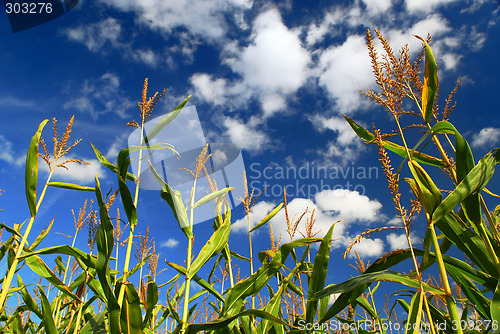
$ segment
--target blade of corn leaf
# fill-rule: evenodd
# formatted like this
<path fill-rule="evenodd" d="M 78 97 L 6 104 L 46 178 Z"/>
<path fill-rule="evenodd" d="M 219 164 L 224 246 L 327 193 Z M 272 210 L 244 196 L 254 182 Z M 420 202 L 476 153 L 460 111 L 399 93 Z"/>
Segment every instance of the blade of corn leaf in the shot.
<path fill-rule="evenodd" d="M 376 312 L 365 297 L 359 297 L 356 299 L 356 303 L 368 313 L 372 318 L 377 319 L 378 317 L 377 313 Z"/>
<path fill-rule="evenodd" d="M 48 234 L 52 227 L 55 217 L 50 221 L 50 222 L 48 226 L 42 230 L 42 231 L 37 237 L 33 243 L 29 246 L 29 251 L 34 251 L 39 244 L 43 241 Z"/>
<path fill-rule="evenodd" d="M 417 291 L 412 298 L 408 315 L 408 319 L 407 326 L 405 326 L 405 334 L 409 333 L 416 334 L 420 333 L 420 325 L 422 313 L 423 303 L 423 298 L 425 298 L 421 291 Z"/>
<path fill-rule="evenodd" d="M 263 219 L 250 230 L 250 232 L 254 232 L 252 231 L 256 230 L 264 225 L 276 215 L 281 209 L 283 205 L 283 203 L 281 203 L 275 208 Z"/>
<path fill-rule="evenodd" d="M 210 238 L 202 248 L 199 253 L 197 257 L 193 262 L 185 276 L 190 279 L 198 272 L 213 255 L 219 253 L 222 249 L 227 243 L 229 239 L 230 229 L 230 224 L 227 222 L 225 222 L 214 232 Z"/>
<path fill-rule="evenodd" d="M 419 36 L 414 36 L 421 40 L 425 45 L 426 52 L 425 53 L 425 57 L 424 80 L 422 90 L 422 109 L 423 117 L 426 123 L 428 123 L 430 119 L 432 112 L 438 88 L 437 65 L 432 50 L 428 44 L 424 39 Z"/>
<path fill-rule="evenodd" d="M 93 318 L 86 322 L 85 326 L 80 330 L 79 334 L 107 334 L 108 332 L 106 328 L 105 320 L 106 318 L 106 310 L 95 315 Z"/>
<path fill-rule="evenodd" d="M 105 156 L 101 154 L 101 153 L 91 142 L 91 145 L 95 153 L 97 158 L 103 166 L 104 166 L 110 170 L 117 174 L 119 173 L 118 167 L 115 165 L 109 162 Z M 134 182 L 138 179 L 131 173 L 127 173 L 127 179 Z"/>
<path fill-rule="evenodd" d="M 146 286 L 146 301 L 145 305 L 146 313 L 143 320 L 142 325 L 143 330 L 150 325 L 150 322 L 153 316 L 153 312 L 158 301 L 159 296 L 158 293 L 158 287 L 155 281 L 148 275 L 148 282 Z"/>
<path fill-rule="evenodd" d="M 306 309 L 306 323 L 313 323 L 317 312 L 319 300 L 312 298 L 315 293 L 321 291 L 325 286 L 328 268 L 329 257 L 330 253 L 332 237 L 335 224 L 333 224 L 330 228 L 321 242 L 319 249 L 314 261 L 314 265 L 310 281 L 309 279 Z"/>
<path fill-rule="evenodd" d="M 192 279 L 201 286 L 217 298 L 222 301 L 224 301 L 224 299 L 217 290 L 215 290 L 211 284 L 201 278 L 197 275 L 194 275 Z M 177 264 L 165 261 L 167 264 L 176 270 L 182 275 L 186 275 L 186 268 Z"/>
<path fill-rule="evenodd" d="M 130 152 L 129 148 L 121 150 L 118 156 L 117 163 L 119 172 L 118 175 L 118 179 L 120 194 L 125 211 L 128 219 L 131 226 L 135 226 L 138 222 L 137 217 L 137 212 L 132 195 L 126 183 L 126 174 L 128 171 L 130 163 L 130 159 L 129 158 Z"/>
<path fill-rule="evenodd" d="M 498 324 L 500 321 L 500 280 L 494 292 L 493 298 L 491 302 L 490 311 L 492 322 Z M 500 333 L 500 326 L 497 326 L 497 329 L 494 330 L 494 334 L 496 334 Z"/>
<path fill-rule="evenodd" d="M 472 194 L 477 193 L 489 182 L 495 170 L 495 165 L 500 159 L 500 149 L 494 149 L 482 158 L 478 163 L 456 187 L 442 202 L 436 209 L 432 217 L 433 224 L 434 223 L 440 220 L 452 210 L 466 198 Z"/>
<path fill-rule="evenodd" d="M 45 278 L 63 293 L 69 297 L 80 302 L 81 302 L 79 298 L 61 281 L 59 279 L 49 267 L 45 263 L 38 255 L 34 255 L 27 258 L 25 260 L 27 264 L 30 268 L 33 271 L 37 274 Z"/>
<path fill-rule="evenodd" d="M 446 163 L 441 159 L 419 152 L 414 152 L 413 159 L 418 162 L 438 167 L 446 167 Z M 359 137 L 366 142 L 373 142 L 375 136 L 369 131 L 365 129 L 356 123 L 347 116 L 343 115 L 349 124 Z M 384 148 L 385 148 L 405 158 L 407 157 L 406 149 L 402 146 L 386 140 L 383 140 Z"/>
<path fill-rule="evenodd" d="M 272 322 L 281 324 L 290 327 L 290 325 L 286 323 L 281 319 L 274 316 L 264 311 L 251 309 L 243 311 L 231 316 L 223 318 L 220 318 L 216 320 L 201 324 L 190 324 L 186 329 L 185 334 L 193 334 L 197 333 L 201 331 L 208 331 L 220 329 L 224 328 L 237 318 L 247 316 L 253 316 L 272 321 Z"/>
<path fill-rule="evenodd" d="M 135 265 L 132 269 L 127 272 L 127 278 L 131 276 L 135 273 L 142 267 L 143 267 L 146 262 L 151 258 L 153 254 L 150 254 L 144 258 Z M 116 279 L 116 281 L 123 281 L 123 275 Z"/>
<path fill-rule="evenodd" d="M 212 201 L 213 200 L 221 198 L 227 194 L 227 193 L 236 188 L 230 187 L 228 187 L 206 195 L 204 197 L 199 200 L 193 205 L 193 209 L 195 209 L 203 205 Z"/>
<path fill-rule="evenodd" d="M 169 124 L 175 119 L 189 100 L 191 96 L 190 94 L 186 99 L 177 106 L 173 111 L 168 114 L 161 120 L 157 123 L 153 127 L 147 134 L 145 137 L 145 142 L 147 143 L 151 140 L 159 133 Z"/>
<path fill-rule="evenodd" d="M 425 211 L 430 217 L 434 211 L 441 202 L 442 201 L 442 197 L 441 193 L 433 181 L 424 169 L 415 161 L 412 160 L 407 163 L 414 178 L 415 184 L 409 183 L 412 190 L 417 198 L 421 203 Z"/>
<path fill-rule="evenodd" d="M 103 201 L 100 187 L 100 183 L 96 174 L 95 181 L 95 192 L 99 208 L 100 222 L 96 238 L 98 253 L 96 264 L 96 270 L 102 288 L 107 299 L 107 307 L 109 322 L 109 329 L 112 334 L 120 334 L 120 307 L 112 291 L 110 282 L 109 263 L 114 245 L 114 229 L 112 225 L 105 205 Z"/>
<path fill-rule="evenodd" d="M 43 318 L 43 315 L 36 302 L 29 293 L 26 288 L 26 286 L 23 281 L 20 275 L 17 275 L 18 285 L 18 286 L 23 289 L 20 290 L 22 298 L 27 307 L 33 312 L 40 318 Z"/>
<path fill-rule="evenodd" d="M 272 315 L 272 316 L 279 317 L 281 306 L 283 291 L 284 293 L 287 284 L 282 284 L 276 293 L 271 299 L 268 304 L 264 307 L 263 311 L 264 311 Z M 273 324 L 270 320 L 263 319 L 259 324 L 257 328 L 257 333 L 268 333 Z"/>
<path fill-rule="evenodd" d="M 52 312 L 50 304 L 44 292 L 43 288 L 39 285 L 38 286 L 39 294 L 41 301 L 43 317 L 45 332 L 48 334 L 58 334 L 53 317 L 52 316 Z"/>
<path fill-rule="evenodd" d="M 133 284 L 129 283 L 125 283 L 125 293 L 124 302 L 122 306 L 121 311 L 120 320 L 122 333 L 127 334 L 143 333 L 142 326 L 142 317 L 140 305 L 140 299 L 138 294 Z M 122 284 L 121 281 L 116 288 L 119 289 Z"/>
<path fill-rule="evenodd" d="M 455 138 L 455 147 L 456 155 L 455 159 L 456 163 L 457 184 L 461 182 L 475 166 L 474 158 L 469 145 L 465 139 L 455 127 L 450 122 L 438 122 L 432 129 L 433 134 L 447 133 L 454 134 Z M 462 204 L 469 219 L 477 224 L 481 221 L 481 214 L 479 194 L 472 194 L 465 198 Z"/>
<path fill-rule="evenodd" d="M 339 284 L 330 285 L 321 291 L 315 294 L 313 298 L 322 298 L 335 293 L 341 293 L 348 292 L 360 286 L 380 281 L 395 282 L 403 284 L 410 287 L 418 289 L 420 287 L 418 281 L 410 278 L 397 272 L 388 270 L 382 270 L 382 271 L 366 274 L 366 273 L 350 279 Z M 422 283 L 424 290 L 433 294 L 442 295 L 444 294 L 443 290 L 429 285 L 425 283 Z"/>
<path fill-rule="evenodd" d="M 50 182 L 46 184 L 49 186 L 67 189 L 73 190 L 86 191 L 90 191 L 94 192 L 95 191 L 94 187 L 83 186 L 71 183 L 61 182 Z"/>
<path fill-rule="evenodd" d="M 34 255 L 55 254 L 63 254 L 72 256 L 78 259 L 88 267 L 91 268 L 95 268 L 96 264 L 96 256 L 88 254 L 75 247 L 72 247 L 68 245 L 60 245 L 58 246 L 53 246 L 29 253 L 25 253 L 19 258 L 27 258 Z"/>
<path fill-rule="evenodd" d="M 192 227 L 190 226 L 189 221 L 184 204 L 183 204 L 180 192 L 172 189 L 168 184 L 164 182 L 149 161 L 149 166 L 152 173 L 157 180 L 160 184 L 162 188 L 161 195 L 162 199 L 166 201 L 171 208 L 174 215 L 180 227 L 186 236 L 186 237 L 191 238 L 193 237 Z"/>
<path fill-rule="evenodd" d="M 30 214 L 32 217 L 36 216 L 36 198 L 38 175 L 38 148 L 41 135 L 42 131 L 44 127 L 48 121 L 48 119 L 46 119 L 40 123 L 37 131 L 31 140 L 30 146 L 28 150 L 26 159 L 25 180 L 25 186 L 26 196 L 30 212 Z"/>
<path fill-rule="evenodd" d="M 447 272 L 453 279 L 460 288 L 462 292 L 472 304 L 477 311 L 483 319 L 491 320 L 490 311 L 490 302 L 468 278 L 454 267 L 445 265 Z"/>

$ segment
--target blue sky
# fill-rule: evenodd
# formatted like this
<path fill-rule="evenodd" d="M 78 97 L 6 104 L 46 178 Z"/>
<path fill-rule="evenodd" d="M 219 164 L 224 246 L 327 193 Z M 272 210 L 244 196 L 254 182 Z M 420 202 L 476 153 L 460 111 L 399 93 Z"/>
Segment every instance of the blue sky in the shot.
<path fill-rule="evenodd" d="M 28 219 L 29 211 L 24 199 L 24 157 L 31 137 L 42 119 L 56 117 L 61 132 L 72 114 L 76 116 L 72 139 L 84 138 L 69 156 L 91 162 L 88 167 L 72 166 L 69 173 L 57 173 L 54 179 L 90 185 L 98 172 L 105 193 L 116 184 L 115 175 L 98 164 L 90 145 L 91 141 L 110 160 L 115 160 L 120 149 L 125 147 L 132 130 L 126 123 L 140 118 L 137 106 L 145 77 L 149 78 L 149 92 L 168 91 L 155 109 L 153 117 L 165 114 L 191 94 L 190 105 L 196 107 L 205 138 L 211 142 L 229 142 L 241 149 L 250 186 L 262 191 L 266 181 L 269 187 L 254 208 L 250 218 L 254 225 L 282 200 L 281 186 L 289 186 L 289 207 L 291 216 L 315 209 L 316 229 L 321 237 L 334 221 L 343 220 L 336 225 L 331 263 L 337 268 L 350 268 L 340 256 L 352 239 L 367 228 L 398 224 L 382 171 L 379 167 L 376 148 L 362 145 L 342 117 L 341 112 L 368 127 L 373 123 L 384 130 L 391 129 L 390 118 L 381 108 L 361 96 L 360 89 L 375 88 L 365 41 L 365 29 L 379 29 L 396 51 L 407 42 L 415 57 L 422 45 L 413 35 L 433 35 L 431 46 L 437 58 L 441 88 L 440 106 L 458 77 L 464 79 L 456 97 L 458 104 L 451 120 L 471 144 L 477 160 L 500 142 L 497 95 L 500 66 L 499 12 L 498 1 L 408 0 L 306 1 L 200 0 L 185 1 L 157 0 L 82 0 L 70 12 L 48 23 L 13 34 L 6 14 L 0 14 L 0 113 L 0 188 L 6 191 L 0 199 L 0 220 L 12 225 Z M 138 231 L 143 233 L 148 224 L 160 254 L 160 261 L 184 262 L 186 241 L 158 192 L 142 190 L 140 194 Z M 77 212 L 87 195 L 49 188 L 32 235 L 40 231 L 57 214 L 52 232 L 45 246 L 72 241 L 56 233 L 73 234 L 72 208 Z M 366 238 L 355 248 L 364 259 L 372 261 L 385 252 L 406 246 L 400 230 Z M 230 243 L 240 254 L 247 255 L 246 221 L 240 206 L 233 214 L 234 227 Z M 195 225 L 196 243 L 199 248 L 210 235 L 211 223 Z M 265 229 L 254 234 L 254 250 L 265 250 L 271 245 Z M 275 235 L 287 241 L 284 216 L 281 212 L 272 222 Z M 353 268 L 341 271 L 330 270 L 329 279 L 332 284 L 355 274 Z M 420 218 L 415 223 L 413 237 L 418 246 L 425 222 Z M 76 242 L 85 250 L 86 232 Z M 52 132 L 48 125 L 43 135 L 49 143 Z M 498 181 L 494 179 L 491 188 L 494 192 Z M 321 169 L 329 174 L 314 175 Z M 397 167 L 400 160 L 392 156 Z"/>

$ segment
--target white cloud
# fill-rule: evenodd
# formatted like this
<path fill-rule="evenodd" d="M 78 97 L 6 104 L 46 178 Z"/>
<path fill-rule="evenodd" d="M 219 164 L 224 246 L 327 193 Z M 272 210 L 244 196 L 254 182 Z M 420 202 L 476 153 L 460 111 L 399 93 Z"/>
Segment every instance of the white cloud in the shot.
<path fill-rule="evenodd" d="M 409 247 L 406 234 L 402 234 L 392 233 L 386 237 L 390 247 L 391 252 L 392 251 L 398 249 L 405 249 Z M 421 240 L 417 236 L 412 233 L 410 233 L 410 238 L 413 246 L 414 245 L 421 243 Z"/>
<path fill-rule="evenodd" d="M 107 5 L 114 6 L 123 11 L 130 11 L 135 13 L 139 22 L 153 30 L 157 30 L 171 34 L 175 28 L 182 27 L 189 31 L 190 35 L 201 36 L 205 38 L 213 40 L 222 38 L 226 35 L 228 28 L 227 18 L 231 16 L 241 25 L 245 24 L 241 20 L 241 11 L 252 7 L 253 0 L 214 0 L 210 1 L 202 0 L 196 0 L 190 1 L 182 0 L 174 1 L 152 0 L 101 0 Z"/>
<path fill-rule="evenodd" d="M 226 129 L 225 134 L 230 138 L 231 142 L 240 148 L 252 151 L 259 151 L 269 140 L 266 134 L 253 128 L 251 124 L 246 124 L 242 123 L 238 120 L 227 117 L 224 121 L 224 125 Z"/>
<path fill-rule="evenodd" d="M 383 254 L 384 248 L 384 243 L 382 239 L 378 238 L 374 239 L 362 239 L 356 244 L 352 248 L 351 252 L 349 253 L 349 257 L 355 257 L 355 252 L 357 252 L 360 257 L 377 257 Z"/>
<path fill-rule="evenodd" d="M 173 248 L 177 247 L 179 245 L 179 241 L 173 238 L 169 238 L 169 239 L 163 242 L 161 242 L 160 247 Z"/>
<path fill-rule="evenodd" d="M 85 25 L 74 28 L 70 28 L 64 31 L 67 37 L 71 40 L 83 43 L 90 51 L 95 52 L 100 50 L 105 47 L 106 43 L 108 42 L 115 47 L 120 44 L 119 40 L 122 30 L 120 25 L 116 19 L 110 17 L 102 21 Z"/>
<path fill-rule="evenodd" d="M 473 135 L 472 146 L 477 148 L 479 147 L 483 147 L 487 146 L 491 147 L 497 144 L 500 140 L 500 130 L 499 128 L 487 127 L 488 128 L 484 128 L 478 133 Z"/>
<path fill-rule="evenodd" d="M 351 221 L 356 221 L 373 222 L 380 218 L 379 213 L 383 205 L 377 200 L 372 200 L 367 196 L 359 194 L 359 192 L 346 189 L 337 189 L 335 190 L 325 190 L 317 194 L 315 198 L 318 206 L 324 212 L 335 212 L 337 219 L 341 219 Z"/>
<path fill-rule="evenodd" d="M 91 164 L 85 165 L 72 162 L 64 165 L 69 169 L 67 169 L 60 167 L 56 167 L 51 180 L 55 182 L 60 181 L 71 181 L 81 185 L 91 185 L 95 183 L 95 177 L 97 174 L 100 179 L 103 179 L 105 174 L 102 166 L 100 162 L 96 159 L 90 159 L 85 160 Z M 47 173 L 49 172 L 48 167 L 44 160 L 39 159 L 39 165 L 40 169 Z M 71 156 L 65 155 L 59 163 L 66 160 L 76 158 Z M 80 158 L 81 161 L 85 159 Z"/>
<path fill-rule="evenodd" d="M 347 228 L 350 224 L 357 223 L 362 223 L 369 224 L 382 217 L 380 213 L 382 205 L 377 200 L 371 200 L 366 196 L 360 195 L 358 192 L 345 189 L 337 190 L 324 190 L 316 194 L 315 199 L 296 198 L 289 202 L 287 207 L 290 220 L 295 222 L 307 209 L 308 213 L 304 216 L 299 224 L 297 229 L 305 235 L 305 224 L 314 209 L 314 221 L 313 233 L 320 232 L 315 236 L 323 238 L 333 223 L 337 222 L 334 228 L 333 239 L 340 239 L 332 244 L 332 247 L 339 247 L 347 245 L 351 239 L 348 234 Z M 271 220 L 276 241 L 279 239 L 281 233 L 282 243 L 289 242 L 290 238 L 288 234 L 284 209 L 283 209 Z M 294 238 L 302 238 L 301 234 L 297 232 Z"/>
<path fill-rule="evenodd" d="M 258 202 L 252 209 L 249 215 L 250 225 L 250 229 L 257 225 L 257 224 L 273 210 L 275 206 L 275 204 L 268 202 L 262 201 L 264 202 Z M 233 223 L 231 227 L 231 231 L 237 233 L 248 233 L 248 223 L 247 216 L 245 216 Z M 259 231 L 257 230 L 251 233 Z"/>
<path fill-rule="evenodd" d="M 405 0 L 406 9 L 412 14 L 418 14 L 423 13 L 421 14 L 429 13 L 433 12 L 437 7 L 445 5 L 456 1 L 458 0 L 428 0 L 424 1 L 418 0 Z"/>
<path fill-rule="evenodd" d="M 365 4 L 370 15 L 374 15 L 386 13 L 392 6 L 391 0 L 362 0 L 364 4 Z"/>
<path fill-rule="evenodd" d="M 24 155 L 20 155 L 16 157 L 16 154 L 13 149 L 13 144 L 2 135 L 0 133 L 0 148 L 1 146 L 0 155 L 0 160 L 2 160 L 10 164 L 16 165 L 17 166 L 21 166 L 25 161 L 25 157 Z"/>
<path fill-rule="evenodd" d="M 74 97 L 68 101 L 63 105 L 64 109 L 75 109 L 83 113 L 89 113 L 95 121 L 102 115 L 113 112 L 117 114 L 120 118 L 124 118 L 128 116 L 126 111 L 135 104 L 123 95 L 120 85 L 120 81 L 118 76 L 109 72 L 102 75 L 99 79 L 85 80 L 78 91 L 80 95 L 74 93 Z"/>
<path fill-rule="evenodd" d="M 252 33 L 247 45 L 241 47 L 235 43 L 227 43 L 222 54 L 223 62 L 230 67 L 233 72 L 239 75 L 239 79 L 230 80 L 215 78 L 208 74 L 196 74 L 191 77 L 191 82 L 196 90 L 206 101 L 218 105 L 227 101 L 240 106 L 246 105 L 250 99 L 255 98 L 260 102 L 265 117 L 270 116 L 286 108 L 286 98 L 305 84 L 310 75 L 309 64 L 311 60 L 310 54 L 301 44 L 298 31 L 294 31 L 285 26 L 278 10 L 274 8 L 261 13 L 255 20 L 253 24 Z"/>
<path fill-rule="evenodd" d="M 330 47 L 320 55 L 318 68 L 320 72 L 319 77 L 319 84 L 324 87 L 333 98 L 340 112 L 345 113 L 353 112 L 367 103 L 367 99 L 360 94 L 360 89 L 374 88 L 374 82 L 369 58 L 364 37 L 359 35 L 350 35 L 342 45 Z"/>

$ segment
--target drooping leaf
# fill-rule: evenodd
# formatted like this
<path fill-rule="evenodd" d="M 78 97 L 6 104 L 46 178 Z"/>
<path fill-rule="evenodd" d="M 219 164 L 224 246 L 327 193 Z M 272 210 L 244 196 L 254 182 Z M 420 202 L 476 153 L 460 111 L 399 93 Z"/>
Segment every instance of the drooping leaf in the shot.
<path fill-rule="evenodd" d="M 66 189 L 84 191 L 89 191 L 93 192 L 95 191 L 93 187 L 83 186 L 71 183 L 61 182 L 49 182 L 47 185 L 49 186 Z"/>
<path fill-rule="evenodd" d="M 264 218 L 249 231 L 252 232 L 256 230 L 264 225 L 276 215 L 281 209 L 283 205 L 283 203 L 281 203 L 275 208 Z"/>
<path fill-rule="evenodd" d="M 441 159 L 431 156 L 421 152 L 414 152 L 413 159 L 418 162 L 438 167 L 446 167 L 446 163 Z M 374 141 L 375 137 L 371 132 L 365 129 L 356 123 L 347 116 L 343 115 L 349 124 L 360 138 L 366 142 L 370 143 Z M 405 158 L 407 157 L 407 153 L 404 147 L 387 140 L 383 140 L 383 147 Z"/>
<path fill-rule="evenodd" d="M 97 158 L 103 166 L 104 166 L 110 170 L 117 174 L 119 173 L 118 168 L 117 166 L 109 162 L 105 156 L 101 154 L 101 153 L 91 142 L 91 145 L 95 153 Z M 127 173 L 127 179 L 132 181 L 135 182 L 137 178 L 131 173 Z"/>
<path fill-rule="evenodd" d="M 234 189 L 235 188 L 229 187 L 222 189 L 211 193 L 206 195 L 195 203 L 192 208 L 195 209 L 199 207 L 216 199 L 222 198 L 224 196 L 230 191 Z"/>

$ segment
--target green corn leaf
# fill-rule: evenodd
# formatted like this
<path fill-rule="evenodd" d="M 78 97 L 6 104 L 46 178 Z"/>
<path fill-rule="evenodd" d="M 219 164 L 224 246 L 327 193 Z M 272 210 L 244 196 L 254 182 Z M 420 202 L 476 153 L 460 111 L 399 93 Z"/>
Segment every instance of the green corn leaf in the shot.
<path fill-rule="evenodd" d="M 353 278 L 339 284 L 330 285 L 321 291 L 315 294 L 313 298 L 322 298 L 335 293 L 343 293 L 351 291 L 358 287 L 380 281 L 395 282 L 403 284 L 410 287 L 418 289 L 420 288 L 419 281 L 410 278 L 397 272 L 388 270 L 378 271 L 380 272 L 369 273 L 365 273 Z M 444 294 L 443 290 L 429 285 L 425 283 L 422 283 L 424 290 L 433 294 L 442 295 Z"/>
<path fill-rule="evenodd" d="M 25 180 L 25 186 L 26 196 L 30 212 L 30 214 L 32 217 L 36 216 L 37 206 L 36 202 L 36 198 L 38 175 L 38 148 L 42 131 L 48 120 L 46 119 L 40 123 L 37 131 L 31 140 L 30 146 L 28 150 L 26 159 Z"/>
<path fill-rule="evenodd" d="M 500 149 L 494 149 L 482 158 L 478 163 L 456 187 L 441 203 L 434 212 L 432 218 L 433 223 L 437 222 L 440 220 L 465 199 L 471 195 L 477 193 L 483 189 L 492 177 L 495 170 L 495 165 L 500 159 Z"/>
<path fill-rule="evenodd" d="M 150 170 L 160 184 L 162 188 L 161 195 L 162 199 L 166 201 L 171 208 L 174 215 L 180 227 L 186 236 L 186 237 L 191 238 L 193 237 L 192 227 L 190 225 L 189 221 L 184 204 L 183 204 L 180 192 L 172 189 L 168 184 L 164 182 L 149 161 Z"/>
<path fill-rule="evenodd" d="M 407 324 L 410 326 L 405 329 L 405 334 L 411 333 L 412 334 L 416 334 L 420 333 L 420 326 L 422 313 L 424 294 L 422 294 L 422 291 L 417 291 L 412 298 L 410 306 L 408 320 Z"/>
<path fill-rule="evenodd" d="M 126 175 L 129 168 L 130 162 L 129 156 L 131 152 L 129 148 L 127 148 L 119 152 L 117 163 L 119 172 L 118 175 L 118 179 L 120 194 L 125 211 L 128 219 L 131 226 L 135 226 L 138 222 L 137 217 L 137 212 L 132 195 L 126 183 Z"/>
<path fill-rule="evenodd" d="M 29 246 L 29 251 L 34 251 L 39 244 L 43 241 L 48 234 L 52 227 L 55 217 L 50 221 L 50 222 L 48 226 L 42 230 L 42 231 L 37 237 L 33 243 Z"/>
<path fill-rule="evenodd" d="M 55 274 L 45 263 L 38 255 L 34 255 L 27 258 L 25 260 L 30 269 L 37 274 L 46 279 L 51 283 L 58 289 L 67 296 L 79 302 L 81 302 L 79 298 L 61 281 L 59 279 Z"/>
<path fill-rule="evenodd" d="M 206 290 L 217 298 L 222 301 L 224 301 L 224 299 L 217 290 L 214 289 L 212 285 L 195 274 L 192 279 Z M 177 271 L 181 274 L 185 276 L 186 274 L 186 268 L 177 264 L 169 262 L 166 261 L 166 263 Z"/>
<path fill-rule="evenodd" d="M 27 258 L 34 255 L 53 254 L 62 254 L 69 255 L 75 257 L 78 261 L 82 263 L 86 266 L 91 268 L 95 268 L 96 264 L 96 256 L 92 255 L 86 253 L 77 248 L 66 245 L 62 245 L 58 246 L 54 246 L 42 249 L 34 252 L 22 254 L 24 255 L 19 258 Z"/>
<path fill-rule="evenodd" d="M 413 160 L 418 162 L 438 167 L 447 167 L 446 163 L 441 159 L 419 152 L 413 152 Z M 374 141 L 375 137 L 371 132 L 365 129 L 356 123 L 347 116 L 343 115 L 349 124 L 359 137 L 366 142 L 370 143 Z M 406 149 L 402 146 L 394 143 L 390 141 L 384 140 L 383 143 L 385 148 L 405 158 L 407 157 Z"/>
<path fill-rule="evenodd" d="M 138 294 L 134 286 L 130 283 L 125 283 L 125 289 L 124 302 L 121 309 L 120 321 L 122 333 L 127 334 L 139 334 L 143 333 L 142 326 L 142 317 L 140 304 L 140 299 Z M 122 283 L 120 282 L 117 286 L 118 292 L 121 287 Z"/>
<path fill-rule="evenodd" d="M 230 224 L 227 222 L 225 222 L 215 231 L 205 245 L 203 246 L 198 255 L 191 265 L 186 275 L 188 279 L 191 279 L 205 264 L 209 259 L 220 252 L 224 246 L 228 243 L 230 231 Z"/>
<path fill-rule="evenodd" d="M 493 298 L 491 302 L 490 310 L 491 318 L 494 323 L 500 323 L 500 281 L 499 281 L 494 293 Z M 494 330 L 494 334 L 496 334 L 500 333 L 500 326 L 499 326 Z"/>
<path fill-rule="evenodd" d="M 193 210 L 199 207 L 216 199 L 218 200 L 223 197 L 230 191 L 234 189 L 235 188 L 229 187 L 228 187 L 206 195 L 195 203 L 193 206 Z"/>
<path fill-rule="evenodd" d="M 430 119 L 432 112 L 438 88 L 437 64 L 436 63 L 435 58 L 431 49 L 427 42 L 422 38 L 418 36 L 414 36 L 422 41 L 425 45 L 426 52 L 425 53 L 425 58 L 424 81 L 422 91 L 422 109 L 423 117 L 426 123 L 428 123 Z"/>
<path fill-rule="evenodd" d="M 460 288 L 462 292 L 477 311 L 483 319 L 492 320 L 490 314 L 490 302 L 476 286 L 471 282 L 467 276 L 452 266 L 445 265 L 447 273 L 450 275 Z"/>
<path fill-rule="evenodd" d="M 155 126 L 149 131 L 145 137 L 145 142 L 146 144 L 150 141 L 177 117 L 183 108 L 187 103 L 190 99 L 191 95 L 190 95 L 180 104 L 171 112 L 165 116 L 162 120 L 155 124 Z"/>
<path fill-rule="evenodd" d="M 314 294 L 324 289 L 326 281 L 331 244 L 333 232 L 335 224 L 333 224 L 327 232 L 320 245 L 318 252 L 315 257 L 313 270 L 309 282 L 306 309 L 306 323 L 313 323 L 317 312 L 319 300 L 312 298 Z"/>
<path fill-rule="evenodd" d="M 50 182 L 46 185 L 59 188 L 61 188 L 73 190 L 86 191 L 90 191 L 94 192 L 95 191 L 94 187 L 83 186 L 71 183 L 59 182 Z"/>
<path fill-rule="evenodd" d="M 142 324 L 142 328 L 145 329 L 150 326 L 150 322 L 153 316 L 153 312 L 158 302 L 159 295 L 158 294 L 158 287 L 155 281 L 149 275 L 148 280 L 146 287 L 146 300 L 144 304 L 146 311 Z"/>
<path fill-rule="evenodd" d="M 430 217 L 434 211 L 441 202 L 442 201 L 442 197 L 441 193 L 433 181 L 424 169 L 415 161 L 412 160 L 407 163 L 414 178 L 414 183 L 410 182 L 406 179 L 415 195 L 422 205 L 425 211 Z"/>
<path fill-rule="evenodd" d="M 262 310 L 272 315 L 279 318 L 279 316 L 281 309 L 282 296 L 287 284 L 282 284 L 276 293 Z M 270 320 L 263 319 L 259 324 L 257 328 L 257 333 L 268 333 L 273 324 Z"/>
<path fill-rule="evenodd" d="M 281 209 L 283 205 L 283 203 L 281 203 L 275 208 L 263 219 L 250 230 L 250 232 L 254 232 L 252 231 L 256 230 L 264 225 L 276 215 Z"/>
<path fill-rule="evenodd" d="M 52 316 L 52 310 L 49 302 L 44 292 L 43 288 L 39 285 L 38 284 L 39 293 L 41 301 L 43 317 L 45 332 L 48 334 L 58 334 L 53 317 Z"/>
<path fill-rule="evenodd" d="M 117 166 L 109 162 L 105 156 L 101 154 L 101 153 L 91 142 L 91 145 L 95 153 L 98 160 L 99 160 L 101 164 L 113 172 L 117 174 L 119 173 L 118 168 Z M 127 173 L 127 179 L 134 182 L 138 179 L 131 173 Z"/>
<path fill-rule="evenodd" d="M 106 328 L 106 322 L 105 324 L 106 315 L 107 311 L 104 311 L 99 313 L 94 316 L 88 321 L 86 323 L 84 327 L 80 330 L 79 334 L 107 334 L 108 332 Z"/>
<path fill-rule="evenodd" d="M 247 310 L 238 313 L 234 315 L 228 317 L 220 318 L 216 320 L 202 324 L 190 324 L 186 329 L 185 334 L 193 334 L 197 333 L 201 331 L 209 331 L 226 328 L 229 324 L 235 320 L 235 319 L 240 318 L 247 316 L 251 316 L 258 317 L 280 324 L 290 327 L 290 325 L 285 322 L 281 319 L 274 316 L 264 311 L 260 310 Z"/>
<path fill-rule="evenodd" d="M 120 334 L 120 307 L 111 288 L 109 267 L 109 263 L 112 253 L 114 245 L 114 230 L 104 203 L 102 197 L 99 180 L 96 175 L 95 182 L 95 192 L 99 208 L 100 222 L 96 238 L 98 253 L 96 264 L 96 271 L 104 293 L 106 295 L 108 316 L 109 320 L 109 328 L 111 333 L 115 334 Z"/>
<path fill-rule="evenodd" d="M 27 307 L 33 312 L 40 318 L 43 318 L 43 315 L 36 302 L 29 293 L 26 288 L 26 286 L 22 280 L 20 275 L 17 275 L 18 285 L 18 286 L 23 289 L 20 290 L 22 298 Z"/>

